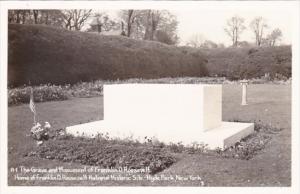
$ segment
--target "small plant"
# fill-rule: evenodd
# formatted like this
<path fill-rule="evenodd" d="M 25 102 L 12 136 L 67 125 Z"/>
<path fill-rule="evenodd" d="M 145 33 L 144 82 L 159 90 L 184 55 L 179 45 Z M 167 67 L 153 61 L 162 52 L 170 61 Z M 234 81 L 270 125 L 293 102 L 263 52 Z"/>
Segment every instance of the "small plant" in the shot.
<path fill-rule="evenodd" d="M 192 142 L 191 146 L 187 147 L 187 152 L 191 154 L 198 153 L 206 153 L 208 150 L 208 144 L 204 144 L 203 142 L 200 143 L 196 142 Z"/>
<path fill-rule="evenodd" d="M 176 143 L 178 144 L 172 143 L 171 142 L 168 146 L 168 147 L 171 152 L 178 153 L 182 153 L 185 149 L 184 145 L 180 142 Z"/>

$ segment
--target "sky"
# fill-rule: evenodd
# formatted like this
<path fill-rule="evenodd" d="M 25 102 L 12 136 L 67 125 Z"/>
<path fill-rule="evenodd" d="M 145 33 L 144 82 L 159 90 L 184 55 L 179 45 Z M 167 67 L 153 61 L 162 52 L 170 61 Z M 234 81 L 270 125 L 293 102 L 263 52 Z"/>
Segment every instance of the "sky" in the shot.
<path fill-rule="evenodd" d="M 175 6 L 169 8 L 165 7 L 160 9 L 167 9 L 176 16 L 179 23 L 177 32 L 180 38 L 180 45 L 185 45 L 188 40 L 195 34 L 200 34 L 204 39 L 213 41 L 217 43 L 222 43 L 227 46 L 231 45 L 231 41 L 228 35 L 225 33 L 224 28 L 226 25 L 226 21 L 231 17 L 237 15 L 245 19 L 245 23 L 246 28 L 241 35 L 240 41 L 254 42 L 254 35 L 249 26 L 250 23 L 255 17 L 260 16 L 264 18 L 269 26 L 266 30 L 266 34 L 270 33 L 273 29 L 277 28 L 281 29 L 283 36 L 280 44 L 291 44 L 292 40 L 293 25 L 292 21 L 294 17 L 293 13 L 291 10 L 292 6 L 284 3 L 264 2 L 263 4 L 251 2 L 231 4 L 227 2 L 228 3 L 219 3 L 208 6 L 202 4 L 190 6 L 183 6 L 181 7 Z M 117 16 L 117 11 L 107 10 L 105 12 L 113 16 Z"/>
<path fill-rule="evenodd" d="M 266 34 L 271 32 L 275 28 L 281 29 L 283 35 L 281 43 L 286 44 L 290 44 L 292 41 L 292 16 L 291 12 L 287 9 L 276 7 L 269 6 L 271 7 L 263 8 L 263 9 L 258 7 L 254 8 L 234 9 L 212 9 L 186 10 L 172 11 L 176 15 L 179 22 L 178 29 L 178 34 L 181 39 L 181 44 L 183 44 L 187 41 L 195 34 L 200 34 L 206 39 L 211 40 L 217 43 L 223 43 L 227 46 L 231 44 L 231 41 L 228 35 L 225 33 L 224 28 L 226 24 L 227 19 L 233 16 L 237 15 L 245 19 L 245 23 L 246 28 L 241 35 L 240 41 L 255 42 L 254 34 L 251 30 L 249 26 L 250 22 L 257 16 L 261 16 L 266 19 L 266 21 L 269 27 L 266 30 Z"/>

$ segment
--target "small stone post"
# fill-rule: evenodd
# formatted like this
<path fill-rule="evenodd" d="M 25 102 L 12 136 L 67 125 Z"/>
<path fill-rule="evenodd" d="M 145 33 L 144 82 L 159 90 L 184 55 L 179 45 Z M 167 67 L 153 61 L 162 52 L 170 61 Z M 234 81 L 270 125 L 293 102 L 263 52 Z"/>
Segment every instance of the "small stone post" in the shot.
<path fill-rule="evenodd" d="M 242 86 L 242 103 L 241 104 L 242 106 L 247 105 L 247 86 L 249 82 L 248 80 L 243 80 L 240 82 Z"/>

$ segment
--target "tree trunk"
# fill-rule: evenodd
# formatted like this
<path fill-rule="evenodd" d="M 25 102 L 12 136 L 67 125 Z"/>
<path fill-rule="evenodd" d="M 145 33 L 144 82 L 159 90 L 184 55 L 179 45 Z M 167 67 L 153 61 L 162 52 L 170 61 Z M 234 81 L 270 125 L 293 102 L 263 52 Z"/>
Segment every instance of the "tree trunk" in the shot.
<path fill-rule="evenodd" d="M 20 21 L 20 13 L 19 9 L 16 13 L 16 17 L 17 15 L 16 19 L 16 23 L 18 23 L 19 25 Z"/>
<path fill-rule="evenodd" d="M 234 46 L 237 47 L 238 45 L 238 30 L 236 26 L 235 32 L 235 36 L 234 34 L 235 39 L 234 42 Z"/>
<path fill-rule="evenodd" d="M 45 14 L 46 14 L 45 20 L 45 24 L 48 25 L 49 23 L 49 12 L 47 10 Z"/>
<path fill-rule="evenodd" d="M 98 34 L 99 33 L 103 32 L 102 31 L 102 24 L 98 24 L 97 27 Z"/>
<path fill-rule="evenodd" d="M 38 10 L 33 10 L 34 19 L 34 23 L 37 24 L 38 24 Z"/>
<path fill-rule="evenodd" d="M 134 10 L 128 10 L 128 14 L 127 29 L 127 37 L 130 37 L 131 33 L 131 31 L 133 20 L 133 14 Z"/>
<path fill-rule="evenodd" d="M 156 22 L 155 17 L 153 12 L 151 15 L 151 24 L 150 35 L 149 39 L 152 40 L 154 40 L 154 32 L 156 28 Z"/>
<path fill-rule="evenodd" d="M 147 16 L 146 21 L 147 19 L 146 26 L 144 37 L 144 40 L 149 40 L 150 38 L 150 34 L 151 28 L 150 30 L 151 25 L 151 21 L 150 18 L 151 14 L 151 10 L 149 10 Z"/>
<path fill-rule="evenodd" d="M 127 23 L 127 37 L 130 37 L 131 33 L 131 24 L 129 23 Z"/>
<path fill-rule="evenodd" d="M 26 10 L 23 10 L 22 13 L 22 24 L 25 24 L 26 16 Z"/>

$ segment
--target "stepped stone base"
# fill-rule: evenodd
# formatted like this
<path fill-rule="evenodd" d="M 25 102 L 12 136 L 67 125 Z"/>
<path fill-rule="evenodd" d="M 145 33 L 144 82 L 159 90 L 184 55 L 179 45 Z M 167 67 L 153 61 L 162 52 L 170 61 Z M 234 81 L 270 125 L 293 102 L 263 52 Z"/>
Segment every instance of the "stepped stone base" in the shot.
<path fill-rule="evenodd" d="M 114 139 L 114 138 L 138 140 L 138 141 L 143 142 L 150 138 L 158 140 L 168 144 L 169 142 L 176 143 L 181 142 L 185 145 L 190 145 L 194 143 L 202 143 L 207 144 L 208 149 L 214 149 L 218 148 L 225 149 L 233 145 L 240 140 L 254 132 L 254 124 L 252 123 L 226 122 L 222 122 L 220 126 L 203 132 L 201 131 L 193 133 L 178 134 L 170 129 L 164 129 L 165 133 L 160 133 L 154 132 L 158 130 L 156 130 L 151 134 L 148 130 L 144 133 L 133 126 L 130 127 L 120 126 L 114 123 L 109 123 L 102 120 L 93 122 L 71 126 L 66 128 L 66 132 L 75 136 L 83 136 L 92 138 L 98 135 L 102 135 L 107 136 Z M 182 131 L 186 131 L 183 128 Z"/>

